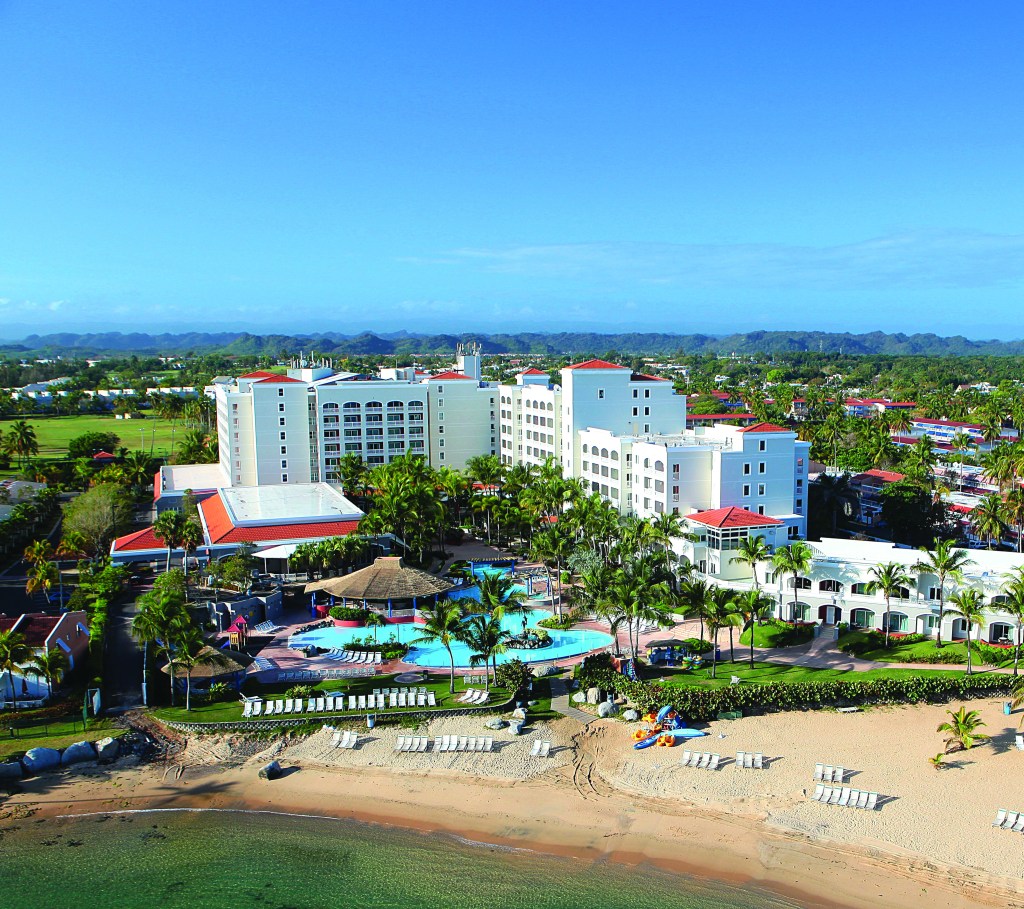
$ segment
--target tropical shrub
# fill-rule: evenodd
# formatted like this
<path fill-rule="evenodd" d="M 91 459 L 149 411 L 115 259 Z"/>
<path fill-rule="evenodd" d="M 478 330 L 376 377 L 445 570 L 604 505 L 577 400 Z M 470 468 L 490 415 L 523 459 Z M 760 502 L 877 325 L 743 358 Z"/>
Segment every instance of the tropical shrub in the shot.
<path fill-rule="evenodd" d="M 369 609 L 341 606 L 334 606 L 328 611 L 331 618 L 341 621 L 355 621 L 364 622 L 370 613 Z"/>
<path fill-rule="evenodd" d="M 526 687 L 531 681 L 533 677 L 532 669 L 518 659 L 512 659 L 498 665 L 495 674 L 495 683 L 497 687 L 502 688 L 513 694 L 517 693 Z"/>
<path fill-rule="evenodd" d="M 874 629 L 854 631 L 840 637 L 836 645 L 839 650 L 852 656 L 860 656 L 866 653 L 884 648 L 885 644 L 884 634 Z"/>
<path fill-rule="evenodd" d="M 208 699 L 212 702 L 226 701 L 235 697 L 234 689 L 230 686 L 223 682 L 214 682 L 209 686 L 208 693 Z"/>
<path fill-rule="evenodd" d="M 688 638 L 680 642 L 687 647 L 689 653 L 699 655 L 710 652 L 713 648 L 712 642 L 699 638 Z"/>
<path fill-rule="evenodd" d="M 315 695 L 315 688 L 311 685 L 302 684 L 293 686 L 286 691 L 285 698 L 308 698 Z"/>
<path fill-rule="evenodd" d="M 537 623 L 537 627 L 559 630 L 569 630 L 573 624 L 573 619 L 571 614 L 567 613 L 561 616 L 553 616 L 541 620 Z"/>

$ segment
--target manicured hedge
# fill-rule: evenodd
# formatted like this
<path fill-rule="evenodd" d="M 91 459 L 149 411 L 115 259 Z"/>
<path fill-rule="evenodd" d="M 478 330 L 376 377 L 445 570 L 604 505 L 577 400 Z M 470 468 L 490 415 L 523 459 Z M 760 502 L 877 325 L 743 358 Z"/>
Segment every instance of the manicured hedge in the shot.
<path fill-rule="evenodd" d="M 667 685 L 630 680 L 610 669 L 589 669 L 583 666 L 579 675 L 581 687 L 596 686 L 623 694 L 643 712 L 671 703 L 689 720 L 706 721 L 725 711 L 741 711 L 746 714 L 837 706 L 937 702 L 1007 694 L 1013 683 L 1012 676 L 1002 675 L 893 677 L 860 681 L 832 680 L 787 683 L 781 682 L 748 684 L 718 688 Z"/>

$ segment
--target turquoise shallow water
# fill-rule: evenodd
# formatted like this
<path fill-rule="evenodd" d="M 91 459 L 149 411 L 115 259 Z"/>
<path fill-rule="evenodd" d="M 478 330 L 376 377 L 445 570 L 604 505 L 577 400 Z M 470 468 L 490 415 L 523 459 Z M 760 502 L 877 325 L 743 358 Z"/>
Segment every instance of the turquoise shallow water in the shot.
<path fill-rule="evenodd" d="M 644 867 L 637 868 L 564 859 L 462 841 L 452 837 L 411 833 L 346 821 L 235 813 L 160 812 L 40 821 L 29 819 L 0 826 L 0 909 L 78 909 L 90 906 L 130 909 L 336 909 L 520 909 L 618 909 L 625 906 L 670 909 L 782 909 L 799 905 L 762 892 L 727 887 Z"/>

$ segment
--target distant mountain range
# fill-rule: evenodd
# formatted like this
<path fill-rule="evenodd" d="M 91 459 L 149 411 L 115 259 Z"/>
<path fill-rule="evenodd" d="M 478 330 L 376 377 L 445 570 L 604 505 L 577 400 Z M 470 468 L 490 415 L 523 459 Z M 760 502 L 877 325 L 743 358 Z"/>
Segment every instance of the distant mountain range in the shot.
<path fill-rule="evenodd" d="M 418 334 L 401 331 L 389 333 L 366 332 L 350 335 L 330 332 L 304 335 L 252 334 L 243 332 L 133 333 L 59 333 L 29 336 L 19 341 L 0 342 L 0 352 L 11 355 L 38 354 L 85 356 L 137 354 L 179 355 L 217 351 L 229 355 L 279 355 L 310 351 L 325 355 L 372 355 L 391 356 L 453 353 L 458 342 L 477 341 L 487 354 L 565 355 L 584 354 L 599 355 L 612 350 L 622 355 L 662 355 L 680 352 L 691 353 L 740 354 L 799 352 L 938 356 L 977 355 L 1024 355 L 1024 341 L 971 340 L 961 336 L 943 337 L 929 333 L 908 335 L 879 332 L 860 334 L 807 331 L 758 331 L 720 336 L 702 334 L 640 333 L 601 334 L 593 332 L 464 334 Z"/>

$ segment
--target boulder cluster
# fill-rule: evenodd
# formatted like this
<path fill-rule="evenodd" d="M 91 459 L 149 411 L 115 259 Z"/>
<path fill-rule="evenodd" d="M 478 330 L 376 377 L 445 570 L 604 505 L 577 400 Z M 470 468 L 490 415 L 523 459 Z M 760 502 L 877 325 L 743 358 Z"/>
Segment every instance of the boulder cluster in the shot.
<path fill-rule="evenodd" d="M 122 751 L 120 739 L 108 737 L 95 742 L 83 741 L 74 743 L 61 750 L 43 747 L 32 748 L 20 759 L 0 763 L 0 780 L 18 779 L 28 776 L 81 764 L 95 762 L 108 763 L 117 759 Z"/>

